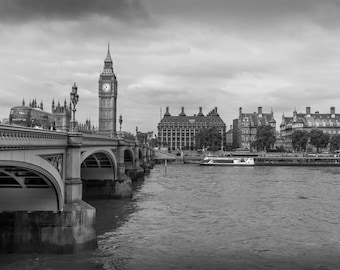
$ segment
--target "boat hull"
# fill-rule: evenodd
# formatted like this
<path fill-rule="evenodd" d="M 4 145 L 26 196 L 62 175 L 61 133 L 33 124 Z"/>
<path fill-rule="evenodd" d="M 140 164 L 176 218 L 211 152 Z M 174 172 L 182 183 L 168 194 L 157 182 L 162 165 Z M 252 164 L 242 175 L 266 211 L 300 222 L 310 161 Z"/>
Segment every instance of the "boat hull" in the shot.
<path fill-rule="evenodd" d="M 233 157 L 217 157 L 207 156 L 201 161 L 199 165 L 202 166 L 253 166 L 255 165 L 254 158 L 248 158 L 250 157 L 245 158 L 237 157 L 239 158 Z"/>

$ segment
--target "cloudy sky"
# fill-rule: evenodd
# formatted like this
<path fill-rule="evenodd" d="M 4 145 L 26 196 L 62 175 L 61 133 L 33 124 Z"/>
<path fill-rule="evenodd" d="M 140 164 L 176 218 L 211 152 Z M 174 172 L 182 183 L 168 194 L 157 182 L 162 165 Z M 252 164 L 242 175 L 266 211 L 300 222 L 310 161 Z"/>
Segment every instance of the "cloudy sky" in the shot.
<path fill-rule="evenodd" d="M 283 113 L 289 117 L 295 108 L 300 112 L 305 112 L 306 106 L 310 106 L 312 111 L 328 112 L 331 106 L 336 106 L 336 112 L 340 113 L 340 0 L 139 0 L 0 0 L 0 119 L 7 117 L 11 107 L 34 98 L 42 101 L 49 111 L 52 99 L 62 102 L 67 98 L 74 82 L 78 85 L 80 99 L 77 109 L 77 119 L 82 122 L 89 118 L 98 125 L 98 79 L 101 72 L 109 43 L 119 85 L 118 94 L 118 114 L 123 116 L 122 130 L 134 132 L 137 125 L 140 131 L 157 131 L 157 125 L 167 105 L 172 115 L 178 115 L 183 105 L 187 115 L 197 114 L 200 105 L 206 115 L 215 106 L 228 127 L 238 115 L 238 110 L 241 106 L 244 112 L 255 112 L 260 105 L 265 113 L 273 110 L 279 127 Z"/>

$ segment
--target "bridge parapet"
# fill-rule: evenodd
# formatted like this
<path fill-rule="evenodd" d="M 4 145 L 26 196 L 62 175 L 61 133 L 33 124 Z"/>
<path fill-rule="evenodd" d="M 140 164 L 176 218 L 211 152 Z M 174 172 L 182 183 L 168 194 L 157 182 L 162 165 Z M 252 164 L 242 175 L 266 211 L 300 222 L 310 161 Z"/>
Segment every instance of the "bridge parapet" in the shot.
<path fill-rule="evenodd" d="M 118 144 L 118 139 L 116 138 L 112 138 L 107 136 L 92 134 L 82 134 L 83 136 L 83 146 L 117 146 Z"/>
<path fill-rule="evenodd" d="M 0 150 L 15 150 L 32 149 L 36 149 L 49 148 L 47 149 L 56 148 L 66 148 L 68 135 L 65 133 L 58 132 L 45 130 L 41 130 L 29 128 L 8 126 L 4 125 L 0 125 Z"/>
<path fill-rule="evenodd" d="M 112 137 L 112 138 L 107 136 L 95 134 L 82 134 L 83 138 L 83 146 L 124 146 L 132 148 L 139 146 L 140 147 L 144 147 L 143 145 L 135 141 L 127 140 L 123 138 L 117 137 Z"/>

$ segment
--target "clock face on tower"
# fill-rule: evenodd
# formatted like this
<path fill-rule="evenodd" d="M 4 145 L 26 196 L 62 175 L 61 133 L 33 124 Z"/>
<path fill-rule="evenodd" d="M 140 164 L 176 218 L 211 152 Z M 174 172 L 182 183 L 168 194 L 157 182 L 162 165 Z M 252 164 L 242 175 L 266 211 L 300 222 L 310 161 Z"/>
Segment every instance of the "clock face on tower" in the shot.
<path fill-rule="evenodd" d="M 106 92 L 110 91 L 111 87 L 112 86 L 108 83 L 104 83 L 102 86 L 102 90 L 105 92 Z"/>

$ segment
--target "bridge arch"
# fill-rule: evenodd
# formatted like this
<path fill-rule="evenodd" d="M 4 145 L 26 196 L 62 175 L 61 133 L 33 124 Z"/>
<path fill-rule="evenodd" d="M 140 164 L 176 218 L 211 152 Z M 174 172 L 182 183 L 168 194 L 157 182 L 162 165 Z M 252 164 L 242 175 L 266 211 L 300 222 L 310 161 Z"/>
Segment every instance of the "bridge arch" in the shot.
<path fill-rule="evenodd" d="M 95 149 L 91 151 L 86 151 L 82 153 L 81 158 L 81 180 L 113 180 L 117 179 L 117 161 L 115 156 L 110 149 Z"/>
<path fill-rule="evenodd" d="M 141 148 L 139 148 L 138 151 L 138 157 L 140 164 L 144 164 L 145 161 L 143 152 Z"/>
<path fill-rule="evenodd" d="M 130 148 L 128 147 L 124 149 L 124 159 L 125 171 L 134 169 L 135 167 L 135 156 L 133 150 Z"/>
<path fill-rule="evenodd" d="M 87 199 L 102 198 L 109 198 L 113 196 L 115 191 L 115 181 L 113 181 L 117 179 L 117 161 L 115 156 L 113 152 L 110 148 L 102 148 L 98 147 L 98 148 L 89 149 L 81 153 L 81 168 L 82 190 L 82 198 L 86 200 Z"/>
<path fill-rule="evenodd" d="M 64 203 L 64 185 L 60 174 L 55 167 L 41 158 L 39 164 L 36 164 L 19 161 L 0 161 L 0 176 L 1 180 L 0 189 L 0 209 L 3 211 L 57 211 L 62 210 Z"/>

